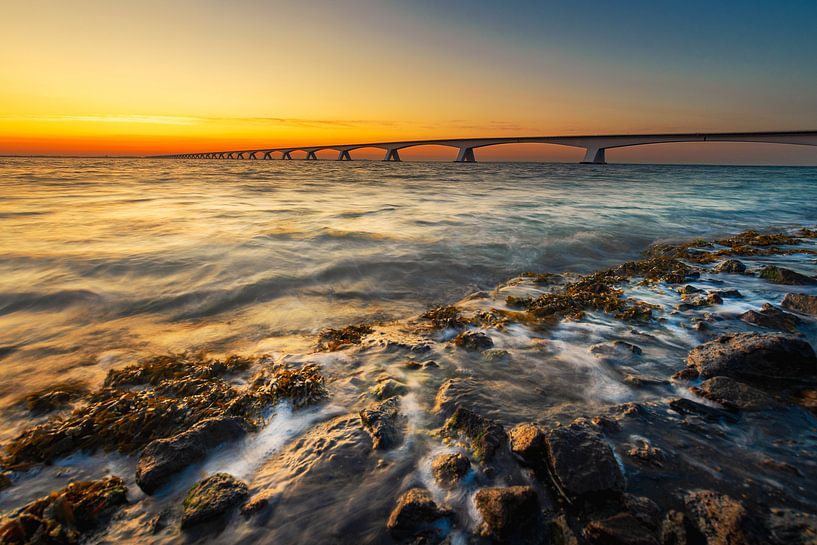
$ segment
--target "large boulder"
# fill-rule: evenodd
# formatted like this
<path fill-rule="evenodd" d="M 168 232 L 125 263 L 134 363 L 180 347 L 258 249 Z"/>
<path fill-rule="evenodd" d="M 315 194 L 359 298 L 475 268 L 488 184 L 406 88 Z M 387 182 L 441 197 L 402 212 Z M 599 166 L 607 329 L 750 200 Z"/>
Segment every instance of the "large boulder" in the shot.
<path fill-rule="evenodd" d="M 249 431 L 251 425 L 242 417 L 214 417 L 200 422 L 188 430 L 171 437 L 156 440 L 148 444 L 138 459 L 136 473 L 136 482 L 145 493 L 152 494 L 171 479 L 175 474 L 204 458 L 207 451 L 223 443 L 240 439 Z"/>
<path fill-rule="evenodd" d="M 786 268 L 774 266 L 766 266 L 758 273 L 760 277 L 771 283 L 785 285 L 813 285 L 817 284 L 817 279 L 810 277 Z"/>
<path fill-rule="evenodd" d="M 575 422 L 567 426 L 556 427 L 548 431 L 546 435 L 547 452 L 554 481 L 562 494 L 572 501 L 600 499 L 623 492 L 625 482 L 623 475 L 612 450 L 601 434 L 585 422 Z"/>
<path fill-rule="evenodd" d="M 717 376 L 706 380 L 698 387 L 692 387 L 691 392 L 731 409 L 752 410 L 759 410 L 774 407 L 777 403 L 771 396 L 760 390 L 728 377 Z"/>
<path fill-rule="evenodd" d="M 432 462 L 432 472 L 435 478 L 442 486 L 451 487 L 461 480 L 470 470 L 471 464 L 467 457 L 459 453 L 450 453 L 448 454 L 441 454 L 435 457 Z"/>
<path fill-rule="evenodd" d="M 813 295 L 796 293 L 788 293 L 785 296 L 781 304 L 784 308 L 805 314 L 817 316 L 817 296 Z"/>
<path fill-rule="evenodd" d="M 688 366 L 695 369 L 703 377 L 725 376 L 752 383 L 765 384 L 769 381 L 812 380 L 817 376 L 817 358 L 811 346 L 803 340 L 790 336 L 775 334 L 738 333 L 723 335 L 716 339 L 693 348 L 688 355 Z"/>
<path fill-rule="evenodd" d="M 402 440 L 402 431 L 400 428 L 400 421 L 401 419 L 399 410 L 400 404 L 399 398 L 393 397 L 381 403 L 375 403 L 360 411 L 360 417 L 363 424 L 372 437 L 373 445 L 375 449 L 389 449 L 398 445 Z"/>
<path fill-rule="evenodd" d="M 535 490 L 529 486 L 514 486 L 510 487 L 494 487 L 481 489 L 474 495 L 474 503 L 481 518 L 480 531 L 481 535 L 488 537 L 498 543 L 519 544 L 528 544 L 541 543 L 545 541 L 543 529 L 541 512 Z"/>
<path fill-rule="evenodd" d="M 222 517 L 247 499 L 248 493 L 248 488 L 247 484 L 236 479 L 231 475 L 224 473 L 217 473 L 198 482 L 190 490 L 184 500 L 181 524 L 182 528 L 189 528 L 204 522 Z"/>
<path fill-rule="evenodd" d="M 691 520 L 699 532 L 705 536 L 707 545 L 757 545 L 768 542 L 763 538 L 765 533 L 761 524 L 753 517 L 740 502 L 728 496 L 719 494 L 710 490 L 700 490 L 691 492 L 685 496 L 684 501 L 686 508 Z"/>
<path fill-rule="evenodd" d="M 439 522 L 443 519 L 453 519 L 453 512 L 445 508 L 440 508 L 433 500 L 431 495 L 427 490 L 419 488 L 413 488 L 404 493 L 399 499 L 387 522 L 387 527 L 392 536 L 399 541 L 413 540 L 420 535 L 421 542 L 436 543 L 443 537 Z"/>
<path fill-rule="evenodd" d="M 612 516 L 598 520 L 593 520 L 586 525 L 583 532 L 585 538 L 590 545 L 660 545 L 654 532 L 640 520 L 630 513 L 623 512 Z"/>
<path fill-rule="evenodd" d="M 498 423 L 463 407 L 457 407 L 454 412 L 445 423 L 443 431 L 447 436 L 458 435 L 463 436 L 477 459 L 484 461 L 489 461 L 493 459 L 499 449 L 507 443 L 507 436 L 502 426 Z"/>

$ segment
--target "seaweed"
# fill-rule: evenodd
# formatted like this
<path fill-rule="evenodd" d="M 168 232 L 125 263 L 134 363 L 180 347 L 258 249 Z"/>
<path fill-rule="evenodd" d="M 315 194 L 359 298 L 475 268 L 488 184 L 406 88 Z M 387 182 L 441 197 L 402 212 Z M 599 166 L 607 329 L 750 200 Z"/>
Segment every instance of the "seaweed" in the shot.
<path fill-rule="evenodd" d="M 73 545 L 79 543 L 88 534 L 105 524 L 117 508 L 127 503 L 126 495 L 127 489 L 121 478 L 113 476 L 102 480 L 72 483 L 62 489 L 27 504 L 5 520 L 0 528 L 0 543 L 18 545 L 40 543 Z"/>
<path fill-rule="evenodd" d="M 24 405 L 29 412 L 36 415 L 46 414 L 55 410 L 64 408 L 74 401 L 82 397 L 88 393 L 88 389 L 86 384 L 78 381 L 66 381 L 53 384 L 40 389 L 27 395 L 20 400 L 20 404 Z"/>
<path fill-rule="evenodd" d="M 114 387 L 128 385 L 155 385 L 168 380 L 186 378 L 201 378 L 205 379 L 214 378 L 247 370 L 255 363 L 254 359 L 233 354 L 224 360 L 210 359 L 200 353 L 184 352 L 179 354 L 157 355 L 119 370 L 113 370 L 108 373 L 104 385 Z"/>
<path fill-rule="evenodd" d="M 350 344 L 360 344 L 364 336 L 373 332 L 372 326 L 366 324 L 357 324 L 338 329 L 330 328 L 325 329 L 320 333 L 318 346 L 319 350 L 330 351 L 334 351 Z"/>
<path fill-rule="evenodd" d="M 453 305 L 435 307 L 430 309 L 421 315 L 421 318 L 430 321 L 433 329 L 461 329 L 468 326 L 471 322 L 463 317 L 458 309 Z"/>
<path fill-rule="evenodd" d="M 156 377 L 175 377 L 180 374 L 177 359 L 168 360 L 173 371 L 169 373 L 151 364 L 149 374 L 141 374 L 133 365 L 125 370 L 111 370 L 105 384 L 117 383 L 116 378 L 126 376 L 126 384 L 136 379 L 157 384 L 139 391 L 106 386 L 88 396 L 85 404 L 64 417 L 55 417 L 44 423 L 25 430 L 7 446 L 0 464 L 7 469 L 24 469 L 38 463 L 48 463 L 76 451 L 113 450 L 125 453 L 134 453 L 156 439 L 172 436 L 189 428 L 204 419 L 219 416 L 241 416 L 253 423 L 263 418 L 266 408 L 288 399 L 296 408 L 317 402 L 327 396 L 323 378 L 315 365 L 294 368 L 284 365 L 260 370 L 245 388 L 236 387 L 221 379 L 194 375 L 201 370 L 200 359 L 185 362 L 193 377 L 160 379 Z"/>

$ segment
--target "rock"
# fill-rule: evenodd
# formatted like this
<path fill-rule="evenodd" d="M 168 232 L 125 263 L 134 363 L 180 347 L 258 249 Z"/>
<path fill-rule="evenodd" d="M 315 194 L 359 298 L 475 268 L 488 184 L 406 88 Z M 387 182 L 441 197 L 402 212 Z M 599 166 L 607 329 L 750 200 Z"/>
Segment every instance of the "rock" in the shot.
<path fill-rule="evenodd" d="M 75 401 L 87 395 L 89 391 L 87 387 L 84 383 L 76 381 L 65 381 L 53 384 L 39 390 L 26 395 L 23 401 L 27 409 L 34 415 L 42 415 L 56 410 L 65 408 Z"/>
<path fill-rule="evenodd" d="M 705 538 L 684 513 L 672 510 L 667 513 L 667 514 L 662 524 L 660 534 L 660 543 L 663 545 L 705 545 Z"/>
<path fill-rule="evenodd" d="M 693 348 L 688 355 L 688 365 L 695 368 L 702 377 L 726 376 L 750 383 L 766 384 L 770 381 L 813 380 L 817 374 L 817 357 L 809 344 L 802 339 L 776 334 L 738 333 L 724 335 L 714 340 Z"/>
<path fill-rule="evenodd" d="M 781 304 L 784 308 L 805 314 L 817 316 L 817 296 L 813 295 L 793 293 L 788 293 L 785 296 Z"/>
<path fill-rule="evenodd" d="M 627 511 L 642 522 L 647 527 L 658 532 L 661 526 L 661 519 L 662 513 L 661 509 L 655 502 L 648 498 L 643 496 L 637 496 L 625 493 L 623 496 L 623 504 Z"/>
<path fill-rule="evenodd" d="M 745 273 L 746 269 L 746 265 L 740 261 L 735 259 L 730 259 L 719 263 L 714 267 L 713 271 L 717 273 L 730 273 L 741 274 Z"/>
<path fill-rule="evenodd" d="M 652 465 L 656 467 L 663 467 L 666 458 L 662 450 L 656 447 L 651 446 L 650 443 L 644 440 L 639 440 L 637 445 L 628 449 L 626 453 L 628 456 L 646 464 Z"/>
<path fill-rule="evenodd" d="M 432 369 L 439 368 L 440 366 L 436 361 L 432 360 L 429 360 L 422 363 L 424 369 Z"/>
<path fill-rule="evenodd" d="M 215 417 L 202 421 L 186 431 L 165 439 L 159 439 L 149 443 L 140 456 L 136 467 L 136 482 L 145 493 L 152 494 L 171 479 L 176 473 L 201 460 L 206 456 L 207 451 L 223 443 L 239 439 L 245 435 L 251 426 L 241 417 Z"/>
<path fill-rule="evenodd" d="M 772 508 L 769 513 L 767 525 L 770 531 L 772 542 L 776 545 L 817 545 L 817 515 L 789 509 Z"/>
<path fill-rule="evenodd" d="M 483 359 L 487 361 L 492 363 L 505 361 L 509 359 L 510 355 L 508 351 L 501 349 L 487 349 L 482 354 Z"/>
<path fill-rule="evenodd" d="M 585 526 L 583 534 L 589 545 L 660 545 L 653 531 L 648 528 L 637 518 L 629 513 L 618 513 L 618 514 L 599 520 L 592 521 Z"/>
<path fill-rule="evenodd" d="M 739 416 L 729 411 L 712 407 L 684 398 L 677 398 L 669 402 L 670 409 L 682 415 L 695 415 L 710 421 L 717 421 L 724 420 L 730 422 L 738 422 Z"/>
<path fill-rule="evenodd" d="M 702 307 L 721 304 L 723 303 L 721 296 L 714 292 L 711 292 L 707 294 L 699 293 L 688 295 L 683 295 L 682 298 L 683 304 L 678 306 L 680 309 L 684 309 Z"/>
<path fill-rule="evenodd" d="M 774 266 L 766 266 L 759 272 L 759 276 L 771 283 L 786 285 L 813 285 L 817 284 L 817 279 L 812 278 L 797 272 L 785 268 Z"/>
<path fill-rule="evenodd" d="M 240 513 L 246 518 L 252 517 L 266 510 L 270 505 L 270 497 L 266 495 L 256 495 L 248 500 L 245 504 L 241 506 Z"/>
<path fill-rule="evenodd" d="M 741 503 L 728 496 L 722 495 L 710 490 L 698 490 L 685 495 L 684 502 L 691 520 L 699 531 L 705 536 L 707 545 L 759 545 L 766 542 L 763 538 L 763 530 L 756 520 L 752 518 Z"/>
<path fill-rule="evenodd" d="M 547 475 L 547 450 L 544 431 L 534 424 L 523 423 L 515 426 L 509 431 L 510 446 L 511 450 L 521 458 L 525 463 L 540 475 Z"/>
<path fill-rule="evenodd" d="M 415 360 L 408 360 L 403 363 L 403 367 L 408 370 L 417 370 L 422 368 L 422 364 L 419 362 Z"/>
<path fill-rule="evenodd" d="M 736 289 L 720 289 L 714 290 L 708 293 L 717 295 L 722 298 L 741 298 L 744 296 Z"/>
<path fill-rule="evenodd" d="M 387 378 L 378 382 L 376 385 L 372 387 L 370 391 L 375 398 L 382 400 L 398 396 L 402 396 L 408 393 L 408 389 L 407 386 L 391 378 Z"/>
<path fill-rule="evenodd" d="M 383 450 L 390 449 L 398 445 L 402 440 L 402 432 L 399 427 L 400 421 L 400 415 L 399 411 L 400 403 L 399 398 L 393 397 L 385 401 L 372 404 L 368 407 L 360 411 L 360 417 L 363 424 L 372 437 L 373 444 L 374 448 Z"/>
<path fill-rule="evenodd" d="M 30 502 L 13 512 L 5 513 L 0 522 L 0 542 L 4 545 L 30 544 L 45 545 L 75 545 L 85 540 L 87 536 L 107 523 L 116 510 L 127 503 L 127 489 L 122 479 L 118 477 L 111 477 L 97 481 L 74 482 L 60 490 Z"/>
<path fill-rule="evenodd" d="M 0 491 L 4 490 L 11 487 L 12 486 L 12 482 L 10 476 L 5 473 L 0 473 Z"/>
<path fill-rule="evenodd" d="M 684 286 L 678 290 L 681 294 L 686 295 L 694 294 L 698 293 L 702 293 L 704 290 L 701 289 L 692 285 L 686 285 Z"/>
<path fill-rule="evenodd" d="M 427 490 L 416 488 L 409 490 L 400 497 L 387 522 L 387 527 L 393 537 L 398 540 L 406 540 L 422 534 L 427 538 L 429 534 L 435 538 L 432 542 L 437 542 L 443 537 L 439 527 L 436 523 L 442 519 L 453 519 L 453 514 L 450 510 L 438 507 Z"/>
<path fill-rule="evenodd" d="M 802 322 L 797 316 L 780 310 L 765 302 L 759 311 L 750 310 L 738 316 L 744 322 L 762 327 L 793 333 L 797 332 L 796 326 Z"/>
<path fill-rule="evenodd" d="M 490 349 L 494 344 L 491 338 L 484 333 L 471 330 L 466 330 L 457 335 L 452 342 L 459 347 L 471 351 L 480 351 Z"/>
<path fill-rule="evenodd" d="M 694 394 L 718 403 L 730 409 L 751 410 L 760 410 L 776 406 L 776 401 L 767 394 L 762 391 L 728 377 L 713 377 L 705 381 L 698 387 L 689 388 Z"/>
<path fill-rule="evenodd" d="M 546 433 L 547 452 L 554 481 L 562 494 L 572 501 L 580 500 L 601 499 L 606 496 L 619 495 L 624 489 L 624 478 L 612 450 L 603 437 L 588 424 L 574 423 L 568 426 L 555 427 Z"/>
<path fill-rule="evenodd" d="M 459 401 L 465 397 L 476 386 L 472 380 L 457 378 L 446 380 L 439 388 L 435 397 L 435 403 L 433 409 L 434 413 L 441 413 L 446 417 L 451 415 L 458 405 Z"/>
<path fill-rule="evenodd" d="M 596 344 L 590 347 L 590 351 L 594 356 L 601 357 L 613 357 L 617 356 L 621 357 L 630 358 L 642 355 L 643 351 L 641 347 L 621 340 L 617 340 L 615 341 Z"/>
<path fill-rule="evenodd" d="M 481 519 L 481 523 L 479 529 L 482 536 L 491 538 L 498 543 L 518 544 L 537 543 L 545 542 L 541 524 L 541 513 L 536 493 L 531 486 L 513 486 L 511 487 L 496 487 L 480 489 L 474 496 L 474 502 Z"/>
<path fill-rule="evenodd" d="M 450 454 L 443 454 L 436 456 L 432 462 L 432 472 L 436 480 L 442 485 L 448 487 L 455 485 L 458 482 L 470 471 L 471 464 L 467 457 L 459 453 L 454 453 Z"/>
<path fill-rule="evenodd" d="M 554 545 L 580 545 L 578 537 L 569 524 L 567 518 L 563 513 L 554 518 L 551 522 L 551 543 Z"/>
<path fill-rule="evenodd" d="M 184 499 L 181 523 L 182 528 L 189 528 L 206 521 L 218 518 L 226 514 L 232 509 L 243 503 L 248 495 L 248 488 L 247 484 L 226 473 L 217 473 L 198 482 L 190 490 Z"/>
<path fill-rule="evenodd" d="M 504 430 L 501 425 L 468 409 L 458 406 L 452 415 L 445 423 L 442 431 L 448 435 L 459 433 L 465 436 L 476 458 L 482 461 L 490 461 L 501 447 L 507 443 L 507 438 Z"/>

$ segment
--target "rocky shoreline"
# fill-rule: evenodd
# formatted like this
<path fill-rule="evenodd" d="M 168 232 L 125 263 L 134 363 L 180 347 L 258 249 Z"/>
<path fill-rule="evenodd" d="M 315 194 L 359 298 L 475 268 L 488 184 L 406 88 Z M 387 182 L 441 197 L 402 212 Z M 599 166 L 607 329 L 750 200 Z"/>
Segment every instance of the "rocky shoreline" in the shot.
<path fill-rule="evenodd" d="M 3 448 L 0 495 L 24 489 L 28 480 L 70 456 L 117 454 L 132 462 L 132 473 L 75 483 L 6 511 L 0 524 L 0 544 L 75 543 L 98 535 L 167 544 L 187 537 L 227 540 L 227 532 L 284 542 L 384 543 L 677 544 L 817 544 L 817 417 L 817 276 L 817 231 L 806 227 L 788 232 L 746 232 L 719 240 L 655 245 L 639 260 L 586 275 L 529 272 L 495 289 L 401 322 L 357 325 L 320 332 L 313 353 L 215 358 L 193 353 L 153 357 L 110 372 L 98 389 L 66 383 L 26 395 L 17 409 L 39 419 Z M 317 415 L 315 424 L 261 457 L 247 479 L 222 471 L 207 471 L 209 460 L 258 440 L 283 411 Z"/>

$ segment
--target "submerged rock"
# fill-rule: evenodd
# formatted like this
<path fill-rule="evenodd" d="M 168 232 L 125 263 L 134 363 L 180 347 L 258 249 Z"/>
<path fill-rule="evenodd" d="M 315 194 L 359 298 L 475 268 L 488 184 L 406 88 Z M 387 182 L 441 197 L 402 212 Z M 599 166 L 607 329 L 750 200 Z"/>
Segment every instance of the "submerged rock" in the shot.
<path fill-rule="evenodd" d="M 79 399 L 88 394 L 88 388 L 84 383 L 73 381 L 67 381 L 48 386 L 25 396 L 23 402 L 28 411 L 35 415 L 40 415 L 48 413 L 58 409 L 66 408 L 71 403 Z"/>
<path fill-rule="evenodd" d="M 630 358 L 642 355 L 643 349 L 637 345 L 619 340 L 610 342 L 600 343 L 590 346 L 590 352 L 597 357 L 619 357 Z"/>
<path fill-rule="evenodd" d="M 817 357 L 809 343 L 797 338 L 776 334 L 737 333 L 724 335 L 714 340 L 693 348 L 688 355 L 688 366 L 697 370 L 700 375 L 706 378 L 718 376 L 726 376 L 751 383 L 766 384 L 770 381 L 793 380 L 813 380 L 817 375 Z"/>
<path fill-rule="evenodd" d="M 372 387 L 370 391 L 373 396 L 378 399 L 383 400 L 399 396 L 402 396 L 408 393 L 408 387 L 404 384 L 390 378 L 388 378 L 378 382 L 377 384 Z"/>
<path fill-rule="evenodd" d="M 75 545 L 106 523 L 117 508 L 127 503 L 126 495 L 127 489 L 123 481 L 118 477 L 111 477 L 97 481 L 75 482 L 58 491 L 29 503 L 0 522 L 0 543 L 11 545 L 24 544 Z"/>
<path fill-rule="evenodd" d="M 602 519 L 592 521 L 585 526 L 583 534 L 589 545 L 660 545 L 655 532 L 649 528 L 639 519 L 629 513 L 624 512 Z"/>
<path fill-rule="evenodd" d="M 771 266 L 766 266 L 758 273 L 760 277 L 771 283 L 786 285 L 813 285 L 817 284 L 817 279 L 810 277 L 783 267 Z"/>
<path fill-rule="evenodd" d="M 374 448 L 386 450 L 397 446 L 402 440 L 402 432 L 399 427 L 400 423 L 400 403 L 399 398 L 393 397 L 385 401 L 379 403 L 375 403 L 360 411 L 360 417 L 363 424 L 372 437 L 373 444 Z"/>
<path fill-rule="evenodd" d="M 797 332 L 797 326 L 802 322 L 797 316 L 780 310 L 767 303 L 762 305 L 759 311 L 749 310 L 738 317 L 743 321 L 747 323 L 767 328 L 793 333 Z"/>
<path fill-rule="evenodd" d="M 759 545 L 765 542 L 763 527 L 748 512 L 740 502 L 728 496 L 719 494 L 710 490 L 699 490 L 691 492 L 685 496 L 684 503 L 692 521 L 700 532 L 705 536 L 707 545 Z"/>
<path fill-rule="evenodd" d="M 444 530 L 440 523 L 453 518 L 453 512 L 447 509 L 438 507 L 427 490 L 419 488 L 413 488 L 404 493 L 399 499 L 387 522 L 387 527 L 393 537 L 399 541 L 410 540 L 418 536 L 426 539 L 425 543 L 436 543 L 444 537 Z"/>
<path fill-rule="evenodd" d="M 437 482 L 444 486 L 450 487 L 454 485 L 462 479 L 470 470 L 471 464 L 467 457 L 459 453 L 453 453 L 449 454 L 443 454 L 436 456 L 432 462 L 432 472 Z"/>
<path fill-rule="evenodd" d="M 546 433 L 546 443 L 550 465 L 554 480 L 560 491 L 568 500 L 573 501 L 602 499 L 606 496 L 617 495 L 624 491 L 624 477 L 611 448 L 600 434 L 588 424 L 575 422 L 567 426 L 555 427 Z"/>
<path fill-rule="evenodd" d="M 373 332 L 372 327 L 367 324 L 359 324 L 357 325 L 352 325 L 337 329 L 330 328 L 322 330 L 319 335 L 318 350 L 335 351 L 352 344 L 361 344 L 363 338 Z"/>
<path fill-rule="evenodd" d="M 479 529 L 482 536 L 491 538 L 495 543 L 520 544 L 532 544 L 545 543 L 544 527 L 536 493 L 531 486 L 513 486 L 511 487 L 496 487 L 480 489 L 474 496 L 474 502 L 481 519 L 481 523 Z"/>
<path fill-rule="evenodd" d="M 785 295 L 781 305 L 785 308 L 809 315 L 817 316 L 817 296 L 807 294 L 789 293 Z"/>
<path fill-rule="evenodd" d="M 155 440 L 146 447 L 139 458 L 136 471 L 136 483 L 146 494 L 151 494 L 168 482 L 175 474 L 205 457 L 207 451 L 223 443 L 240 439 L 252 428 L 245 419 L 238 417 L 216 417 L 202 421 L 186 431 L 168 438 Z"/>
<path fill-rule="evenodd" d="M 492 348 L 494 344 L 491 338 L 484 333 L 478 331 L 466 330 L 456 336 L 453 341 L 455 345 L 466 350 L 473 351 L 482 351 Z"/>
<path fill-rule="evenodd" d="M 198 524 L 224 516 L 231 510 L 244 502 L 249 494 L 247 484 L 226 473 L 217 473 L 200 481 L 193 486 L 184 499 L 181 524 L 182 528 L 189 528 Z"/>
<path fill-rule="evenodd" d="M 770 396 L 762 391 L 728 377 L 719 376 L 705 380 L 700 386 L 689 388 L 693 393 L 729 408 L 745 410 L 760 410 L 776 406 L 776 401 Z"/>
<path fill-rule="evenodd" d="M 732 273 L 741 274 L 745 273 L 747 268 L 745 264 L 738 260 L 734 259 L 728 259 L 717 264 L 713 269 L 714 272 L 719 273 Z"/>
<path fill-rule="evenodd" d="M 727 410 L 712 407 L 684 398 L 676 398 L 669 402 L 670 409 L 682 415 L 694 415 L 712 421 L 727 420 L 725 421 L 735 422 L 739 420 L 739 416 Z"/>
<path fill-rule="evenodd" d="M 792 509 L 786 509 L 772 508 L 768 518 L 768 526 L 771 536 L 771 541 L 776 545 L 817 545 L 817 514 L 806 513 Z"/>
<path fill-rule="evenodd" d="M 483 461 L 490 461 L 501 447 L 507 443 L 507 437 L 501 425 L 470 410 L 458 406 L 454 412 L 444 424 L 443 433 L 450 436 L 460 434 L 465 437 L 476 458 Z"/>

